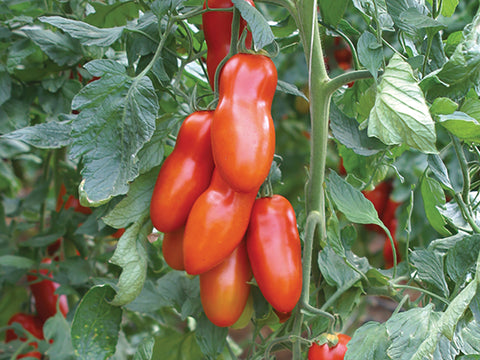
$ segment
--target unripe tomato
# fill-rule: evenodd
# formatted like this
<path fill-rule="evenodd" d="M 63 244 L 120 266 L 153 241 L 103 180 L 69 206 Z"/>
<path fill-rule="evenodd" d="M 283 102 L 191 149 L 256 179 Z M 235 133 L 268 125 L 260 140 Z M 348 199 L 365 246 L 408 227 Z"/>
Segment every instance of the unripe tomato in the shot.
<path fill-rule="evenodd" d="M 192 114 L 185 119 L 179 131 L 176 144 L 173 151 L 164 162 L 158 175 L 152 196 L 150 207 L 150 214 L 152 222 L 155 228 L 163 232 L 171 232 L 184 225 L 191 208 L 198 197 L 208 186 L 210 182 L 214 166 L 211 150 L 211 142 L 210 133 L 213 111 L 199 111 Z"/>
<path fill-rule="evenodd" d="M 36 283 L 37 277 L 33 275 L 27 275 L 27 281 L 31 282 L 30 286 L 35 302 L 35 306 L 37 310 L 38 316 L 43 322 L 47 320 L 50 317 L 55 315 L 57 311 L 57 299 L 59 302 L 59 307 L 61 312 L 65 317 L 69 310 L 66 295 L 58 295 L 53 292 L 61 285 L 52 281 L 44 279 Z M 44 275 L 48 275 L 49 277 L 53 277 L 51 273 L 49 275 L 47 269 L 41 269 L 40 273 Z M 51 259 L 47 258 L 41 261 L 48 264 L 51 263 Z"/>
<path fill-rule="evenodd" d="M 185 228 L 183 226 L 178 229 L 164 234 L 162 246 L 162 251 L 164 258 L 166 262 L 172 269 L 179 270 L 184 270 L 183 242 L 184 232 Z"/>
<path fill-rule="evenodd" d="M 212 123 L 212 148 L 215 164 L 218 170 L 227 183 L 236 191 L 249 192 L 259 188 L 269 173 L 275 150 L 275 131 L 271 115 L 271 106 L 277 83 L 277 74 L 275 66 L 270 58 L 261 55 L 243 54 L 235 54 L 224 66 L 219 88 L 219 101 Z"/>
<path fill-rule="evenodd" d="M 252 279 L 252 273 L 248 259 L 245 243 L 242 241 L 238 247 L 220 264 L 214 268 L 200 275 L 200 295 L 203 308 L 205 313 L 212 323 L 220 327 L 225 327 L 233 325 L 240 317 L 247 303 L 250 291 L 250 284 L 246 283 Z"/>
<path fill-rule="evenodd" d="M 241 242 L 248 226 L 251 211 L 258 189 L 248 193 L 235 192 L 223 179 L 215 168 L 210 186 L 197 200 L 193 206 L 187 220 L 184 237 L 184 263 L 187 273 L 194 275 L 203 273 L 213 268 L 226 259 Z"/>
<path fill-rule="evenodd" d="M 327 343 L 320 345 L 314 343 L 310 348 L 308 354 L 308 360 L 343 360 L 347 349 L 347 343 L 351 340 L 350 336 L 343 334 L 337 334 L 338 338 L 338 342 L 335 346 L 331 347 Z"/>
<path fill-rule="evenodd" d="M 23 328 L 34 336 L 38 339 L 44 339 L 43 330 L 43 324 L 41 320 L 36 316 L 28 314 L 18 313 L 12 316 L 8 322 L 8 325 L 12 325 L 14 322 L 21 324 Z M 24 354 L 19 354 L 15 359 L 20 359 L 30 357 L 41 359 L 42 355 L 39 351 L 31 351 Z M 5 343 L 15 340 L 19 338 L 13 329 L 7 329 L 5 336 Z M 36 342 L 32 342 L 28 344 L 37 349 L 38 345 Z M 20 341 L 25 341 L 28 339 L 20 337 Z"/>
<path fill-rule="evenodd" d="M 257 199 L 253 207 L 246 238 L 248 255 L 256 282 L 265 298 L 277 311 L 286 313 L 291 311 L 295 306 L 300 298 L 302 287 L 301 245 L 297 225 L 295 213 L 291 205 L 287 199 L 279 195 L 275 195 L 271 197 Z"/>
<path fill-rule="evenodd" d="M 214 88 L 215 73 L 219 64 L 229 52 L 230 48 L 231 35 L 231 31 L 233 15 L 233 11 L 208 11 L 202 14 L 202 22 L 204 35 L 207 46 L 207 70 L 211 87 Z M 208 6 L 213 9 L 224 8 L 232 8 L 233 4 L 231 0 L 208 0 Z M 252 36 L 248 31 L 246 39 L 246 46 L 251 48 Z M 246 27 L 246 21 L 241 19 L 240 23 L 239 36 Z M 254 6 L 253 0 L 244 0 L 247 1 Z M 206 0 L 203 7 L 206 8 Z"/>

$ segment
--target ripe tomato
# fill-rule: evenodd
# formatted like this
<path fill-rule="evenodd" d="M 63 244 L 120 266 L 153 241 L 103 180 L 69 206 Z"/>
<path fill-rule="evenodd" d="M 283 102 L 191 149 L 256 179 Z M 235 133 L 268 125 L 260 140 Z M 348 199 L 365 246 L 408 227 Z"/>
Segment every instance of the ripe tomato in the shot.
<path fill-rule="evenodd" d="M 279 195 L 274 195 L 273 197 L 257 199 L 253 207 L 246 238 L 248 254 L 254 276 L 259 287 L 266 300 L 279 312 L 289 312 L 294 308 L 300 298 L 302 287 L 301 245 L 294 210 L 287 199 Z"/>
<path fill-rule="evenodd" d="M 43 322 L 47 320 L 50 317 L 55 315 L 57 311 L 57 299 L 59 302 L 59 307 L 61 312 L 65 317 L 69 310 L 66 295 L 58 295 L 54 293 L 59 286 L 59 284 L 45 279 L 37 282 L 37 277 L 33 275 L 27 275 L 27 280 L 31 282 L 30 286 L 35 302 L 35 306 L 37 310 L 38 316 Z M 53 277 L 51 273 L 49 275 L 47 269 L 41 269 L 40 273 L 44 275 L 48 275 L 49 277 Z M 46 258 L 41 262 L 43 263 L 50 264 L 52 259 Z"/>
<path fill-rule="evenodd" d="M 233 13 L 232 11 L 208 11 L 202 14 L 202 22 L 204 35 L 207 46 L 207 70 L 211 87 L 214 88 L 215 73 L 219 63 L 223 60 L 230 50 L 231 32 Z M 232 8 L 233 4 L 231 0 L 208 0 L 208 6 L 213 9 L 224 8 Z M 246 39 L 246 47 L 251 48 L 252 36 L 248 31 Z M 239 37 L 242 31 L 246 28 L 246 22 L 242 18 L 240 22 Z M 253 0 L 246 0 L 253 6 L 254 6 Z M 206 8 L 206 0 L 203 7 Z"/>
<path fill-rule="evenodd" d="M 245 243 L 243 240 L 238 247 L 220 264 L 214 268 L 200 275 L 200 295 L 203 308 L 205 313 L 212 323 L 220 327 L 232 326 L 240 317 L 247 303 L 250 291 L 250 284 L 246 283 L 252 279 L 252 273 L 248 259 Z"/>
<path fill-rule="evenodd" d="M 383 215 L 389 199 L 393 186 L 390 181 L 383 181 L 376 186 L 373 190 L 369 191 L 363 191 L 364 196 L 373 203 L 374 207 L 378 214 L 380 219 L 383 221 Z M 366 227 L 370 230 L 378 232 L 383 234 L 385 232 L 377 225 L 371 224 L 367 224 Z"/>
<path fill-rule="evenodd" d="M 210 182 L 214 166 L 211 150 L 211 142 L 210 133 L 213 111 L 200 111 L 193 113 L 185 119 L 180 129 L 175 147 L 173 151 L 164 162 L 158 175 L 151 200 L 150 209 L 151 220 L 155 228 L 163 232 L 171 232 L 184 225 L 191 208 L 198 197 L 208 186 Z"/>
<path fill-rule="evenodd" d="M 347 343 L 351 340 L 350 336 L 343 334 L 337 334 L 338 338 L 338 342 L 335 346 L 331 347 L 327 343 L 320 345 L 314 343 L 310 348 L 308 354 L 308 360 L 343 360 L 347 349 Z"/>
<path fill-rule="evenodd" d="M 235 54 L 225 65 L 222 71 L 219 88 L 219 102 L 215 112 L 212 124 L 212 148 L 215 164 L 218 170 L 227 183 L 236 191 L 249 192 L 259 188 L 269 173 L 275 150 L 275 131 L 271 115 L 271 106 L 277 83 L 277 74 L 275 66 L 269 58 L 261 55 L 243 54 Z"/>
<path fill-rule="evenodd" d="M 280 312 L 274 309 L 275 314 L 276 314 L 279 319 L 279 323 L 283 323 L 287 321 L 291 316 L 292 312 Z"/>
<path fill-rule="evenodd" d="M 112 237 L 118 239 L 124 234 L 126 229 L 125 228 L 121 228 L 116 231 L 116 232 L 111 235 Z"/>
<path fill-rule="evenodd" d="M 166 262 L 172 269 L 179 270 L 185 270 L 183 256 L 183 247 L 184 225 L 178 229 L 174 231 L 166 233 L 164 235 L 162 246 L 162 251 L 164 258 Z"/>
<path fill-rule="evenodd" d="M 69 195 L 69 196 L 66 201 L 64 206 L 65 210 L 70 209 L 68 208 L 73 208 L 75 212 L 83 213 L 84 214 L 88 215 L 92 213 L 92 210 L 89 208 L 81 205 L 79 200 L 74 197 L 73 195 Z M 60 188 L 59 194 L 57 199 L 56 208 L 56 212 L 60 211 L 63 204 L 64 199 L 63 198 L 66 194 L 66 188 L 64 184 L 62 184 Z"/>
<path fill-rule="evenodd" d="M 17 313 L 12 316 L 8 322 L 8 325 L 11 325 L 16 322 L 20 324 L 24 329 L 30 333 L 35 337 L 39 339 L 44 339 L 43 330 L 43 323 L 37 316 L 26 314 L 21 313 Z M 19 354 L 16 359 L 31 357 L 41 359 L 42 355 L 39 351 L 31 351 L 24 354 Z M 7 329 L 5 336 L 5 343 L 15 340 L 19 338 L 13 329 Z M 28 344 L 36 349 L 39 345 L 35 342 L 32 342 Z M 27 338 L 20 337 L 20 341 L 26 341 Z"/>
<path fill-rule="evenodd" d="M 184 238 L 184 263 L 187 273 L 194 275 L 206 272 L 222 262 L 241 242 L 248 226 L 251 211 L 258 189 L 248 193 L 242 193 L 234 191 L 222 178 L 215 168 L 210 186 L 197 200 L 191 210 L 186 223 Z"/>

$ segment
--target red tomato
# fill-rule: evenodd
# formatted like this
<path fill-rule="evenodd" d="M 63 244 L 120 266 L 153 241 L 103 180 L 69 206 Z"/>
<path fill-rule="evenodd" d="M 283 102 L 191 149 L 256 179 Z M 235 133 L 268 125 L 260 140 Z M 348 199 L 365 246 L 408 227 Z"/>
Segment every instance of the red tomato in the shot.
<path fill-rule="evenodd" d="M 338 168 L 339 175 L 346 176 L 347 174 L 347 172 L 343 164 L 343 158 L 340 158 L 339 165 L 339 170 Z"/>
<path fill-rule="evenodd" d="M 30 286 L 35 302 L 35 306 L 37 310 L 38 316 L 43 322 L 47 320 L 50 317 L 55 315 L 57 311 L 56 305 L 58 300 L 61 313 L 65 316 L 69 312 L 67 299 L 65 295 L 58 295 L 54 293 L 59 286 L 59 284 L 46 279 L 33 283 L 38 278 L 33 275 L 28 275 L 27 278 L 29 282 L 31 282 Z M 48 274 L 48 269 L 40 269 L 40 274 L 47 275 L 53 278 L 52 274 Z M 47 258 L 41 261 L 50 265 L 51 259 Z"/>
<path fill-rule="evenodd" d="M 240 317 L 247 303 L 250 291 L 250 286 L 247 282 L 251 280 L 252 274 L 245 245 L 245 241 L 241 243 L 223 262 L 212 269 L 200 275 L 200 295 L 203 308 L 205 313 L 212 323 L 220 327 L 232 326 Z"/>
<path fill-rule="evenodd" d="M 338 64 L 348 64 L 350 68 L 350 66 L 352 59 L 352 53 L 349 47 L 345 47 L 340 49 L 334 50 L 334 57 Z"/>
<path fill-rule="evenodd" d="M 294 209 L 287 199 L 279 195 L 274 195 L 273 197 L 257 199 L 253 207 L 246 238 L 248 254 L 254 276 L 259 287 L 266 300 L 279 312 L 289 312 L 294 308 L 300 298 L 302 286 L 301 246 Z"/>
<path fill-rule="evenodd" d="M 388 269 L 394 266 L 393 253 L 391 244 L 390 240 L 387 236 L 384 243 L 383 254 L 383 255 L 385 263 L 385 268 Z M 395 238 L 395 234 L 397 225 L 397 220 L 393 219 L 390 224 L 389 227 L 393 240 L 396 252 L 397 265 L 401 260 L 401 256 L 399 251 L 398 242 Z"/>
<path fill-rule="evenodd" d="M 187 220 L 184 237 L 184 263 L 187 273 L 194 275 L 203 273 L 213 268 L 225 260 L 241 242 L 247 229 L 251 211 L 258 189 L 248 193 L 242 193 L 234 191 L 222 178 L 217 170 L 215 170 L 209 187 L 197 200 L 193 206 Z"/>
<path fill-rule="evenodd" d="M 338 338 L 338 342 L 335 346 L 331 347 L 327 343 L 320 345 L 314 343 L 310 348 L 308 354 L 308 360 L 343 360 L 347 349 L 347 343 L 351 340 L 350 336 L 343 334 L 337 334 Z"/>
<path fill-rule="evenodd" d="M 208 186 L 210 182 L 214 166 L 211 149 L 210 129 L 214 111 L 199 111 L 192 114 L 185 119 L 180 129 L 175 147 L 173 151 L 164 162 L 158 175 L 152 196 L 150 207 L 150 217 L 155 228 L 163 232 L 171 232 L 184 225 L 191 208 L 198 197 Z"/>
<path fill-rule="evenodd" d="M 383 221 L 383 215 L 385 211 L 393 186 L 390 181 L 383 181 L 376 186 L 373 190 L 369 191 L 363 191 L 364 196 L 373 203 L 374 207 L 378 214 L 380 219 Z M 367 224 L 366 227 L 370 230 L 378 232 L 383 234 L 385 232 L 377 225 L 371 224 Z"/>
<path fill-rule="evenodd" d="M 276 314 L 279 319 L 279 323 L 283 323 L 287 321 L 291 316 L 292 312 L 280 312 L 274 309 L 275 314 Z"/>
<path fill-rule="evenodd" d="M 393 200 L 389 197 L 386 204 L 382 214 L 381 219 L 387 227 L 392 233 L 394 233 L 396 229 L 396 220 L 395 215 L 397 208 L 402 204 Z"/>
<path fill-rule="evenodd" d="M 271 115 L 271 106 L 277 83 L 277 74 L 275 66 L 269 58 L 261 55 L 243 54 L 238 54 L 229 59 L 222 71 L 219 89 L 219 101 L 212 123 L 212 148 L 215 164 L 223 178 L 235 191 L 250 192 L 259 188 L 269 173 L 275 150 L 275 131 Z"/>
<path fill-rule="evenodd" d="M 207 46 L 207 70 L 211 87 L 214 88 L 215 73 L 219 63 L 223 60 L 230 50 L 231 32 L 233 13 L 232 11 L 209 11 L 202 14 L 202 22 L 204 35 Z M 208 0 L 208 4 L 209 8 L 232 8 L 233 4 L 231 0 Z M 246 45 L 248 48 L 251 46 L 252 36 L 248 31 L 246 39 Z M 246 21 L 241 18 L 239 36 L 246 27 Z M 246 0 L 253 6 L 254 6 L 253 0 Z M 206 0 L 203 7 L 206 8 Z"/>
<path fill-rule="evenodd" d="M 184 231 L 185 229 L 182 225 L 182 227 L 172 232 L 165 233 L 164 236 L 162 246 L 162 252 L 165 260 L 168 265 L 172 268 L 176 270 L 183 270 L 185 269 L 184 265 L 183 244 Z"/>
<path fill-rule="evenodd" d="M 125 228 L 121 228 L 116 231 L 116 232 L 111 235 L 112 237 L 118 239 L 124 234 L 126 229 Z"/>
<path fill-rule="evenodd" d="M 30 333 L 35 337 L 39 339 L 44 339 L 43 330 L 43 323 L 37 316 L 26 314 L 21 313 L 17 313 L 12 316 L 8 322 L 8 325 L 11 325 L 16 322 L 20 324 L 24 329 Z M 31 357 L 41 359 L 42 355 L 39 351 L 32 351 L 27 353 L 18 355 L 16 359 Z M 5 343 L 15 340 L 19 338 L 13 329 L 7 329 L 5 337 Z M 36 349 L 38 346 L 36 342 L 32 342 L 28 344 Z M 28 339 L 20 337 L 20 341 L 25 341 Z"/>
<path fill-rule="evenodd" d="M 92 210 L 89 208 L 81 205 L 79 200 L 77 199 L 72 195 L 70 195 L 67 199 L 64 206 L 65 210 L 70 209 L 68 208 L 73 208 L 75 212 L 83 213 L 84 214 L 88 215 L 92 213 Z M 58 213 L 61 209 L 63 204 L 63 198 L 66 194 L 66 188 L 64 184 L 62 184 L 60 188 L 60 191 L 57 199 L 56 210 Z"/>

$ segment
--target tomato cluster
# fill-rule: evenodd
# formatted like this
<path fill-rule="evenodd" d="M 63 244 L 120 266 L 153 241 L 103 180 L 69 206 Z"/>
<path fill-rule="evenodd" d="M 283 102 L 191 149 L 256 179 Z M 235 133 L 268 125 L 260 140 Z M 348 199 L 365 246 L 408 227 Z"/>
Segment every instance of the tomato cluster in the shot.
<path fill-rule="evenodd" d="M 54 294 L 59 285 L 58 283 L 48 279 L 53 277 L 51 273 L 46 269 L 40 269 L 39 272 L 42 276 L 42 279 L 33 274 L 38 272 L 34 269 L 27 277 L 29 285 L 34 301 L 36 313 L 35 315 L 22 313 L 16 313 L 9 319 L 8 326 L 18 322 L 28 334 L 29 332 L 35 339 L 44 340 L 43 330 L 43 326 L 46 320 L 57 313 L 57 303 L 59 309 L 63 316 L 66 316 L 69 310 L 67 299 L 65 295 Z M 27 342 L 27 338 L 20 336 L 12 329 L 8 329 L 6 333 L 5 343 L 18 339 L 23 342 Z M 17 359 L 29 357 L 41 359 L 43 355 L 37 351 L 30 351 L 18 355 Z M 38 345 L 37 342 L 29 342 L 30 348 L 37 349 Z M 51 264 L 52 260 L 49 258 L 42 259 L 42 264 Z"/>
<path fill-rule="evenodd" d="M 301 247 L 294 210 L 286 198 L 277 195 L 257 199 L 260 187 L 267 177 L 273 160 L 275 145 L 275 133 L 271 112 L 271 106 L 277 83 L 276 67 L 269 58 L 263 55 L 239 53 L 227 60 L 220 73 L 218 105 L 214 111 L 197 111 L 188 116 L 181 125 L 173 151 L 164 162 L 157 178 L 150 205 L 151 220 L 156 229 L 164 233 L 162 248 L 165 261 L 174 269 L 183 270 L 192 275 L 199 275 L 201 300 L 205 314 L 216 325 L 221 327 L 247 325 L 253 310 L 249 286 L 253 276 L 265 298 L 279 314 L 289 313 L 299 300 L 302 284 Z M 203 16 L 203 28 L 208 47 L 207 66 L 211 84 L 218 65 L 229 52 L 232 17 L 231 11 L 206 11 Z M 208 0 L 209 8 L 233 8 L 230 0 Z M 241 29 L 247 25 L 242 20 Z M 251 42 L 247 36 L 247 46 Z"/>
<path fill-rule="evenodd" d="M 398 242 L 395 237 L 398 222 L 395 216 L 395 213 L 400 204 L 392 199 L 391 195 L 393 188 L 392 181 L 386 180 L 377 185 L 373 190 L 363 192 L 366 198 L 372 202 L 381 220 L 389 230 L 392 236 L 396 252 L 397 263 L 401 261 L 401 256 L 398 247 Z M 392 268 L 394 263 L 393 256 L 393 252 L 390 240 L 387 236 L 384 241 L 383 254 L 386 268 Z M 370 224 L 365 226 L 370 230 L 381 234 L 385 234 L 384 230 L 377 225 Z"/>

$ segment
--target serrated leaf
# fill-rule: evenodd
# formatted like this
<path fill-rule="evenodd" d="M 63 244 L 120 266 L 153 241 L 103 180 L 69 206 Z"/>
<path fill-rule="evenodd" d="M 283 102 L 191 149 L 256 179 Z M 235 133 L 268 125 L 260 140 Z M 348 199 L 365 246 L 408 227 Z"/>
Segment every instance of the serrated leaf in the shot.
<path fill-rule="evenodd" d="M 417 268 L 419 278 L 424 281 L 434 286 L 444 297 L 448 297 L 449 291 L 443 270 L 444 266 L 442 256 L 426 249 L 419 249 L 412 252 L 411 259 L 413 266 Z"/>
<path fill-rule="evenodd" d="M 321 272 L 328 284 L 338 288 L 342 288 L 359 280 L 362 278 L 360 274 L 349 266 L 347 264 L 344 258 L 336 254 L 334 250 L 331 247 L 327 246 L 319 253 L 318 264 Z M 353 253 L 349 252 L 350 254 L 357 263 L 360 272 L 366 273 L 368 269 L 368 263 L 353 255 Z"/>
<path fill-rule="evenodd" d="M 115 348 L 118 340 L 122 316 L 122 308 L 112 305 L 108 302 L 115 295 L 115 291 L 108 285 L 102 286 L 96 286 L 90 289 L 81 300 L 75 312 L 71 332 L 72 341 L 76 356 L 86 360 L 98 360 L 110 358 L 115 352 Z"/>
<path fill-rule="evenodd" d="M 330 124 L 333 135 L 338 141 L 358 154 L 364 156 L 370 156 L 386 149 L 385 145 L 377 139 L 368 137 L 366 130 L 359 130 L 359 124 L 354 118 L 347 117 L 332 101 L 330 109 Z"/>
<path fill-rule="evenodd" d="M 152 232 L 152 226 L 149 220 L 145 222 L 145 217 L 126 229 L 125 233 L 121 237 L 118 242 L 117 246 L 110 262 L 123 268 L 117 284 L 117 293 L 111 303 L 112 305 L 121 306 L 131 302 L 140 294 L 146 279 L 147 263 L 145 250 L 141 242 L 147 242 L 147 236 Z"/>
<path fill-rule="evenodd" d="M 376 224 L 382 227 L 385 227 L 379 218 L 377 213 L 373 205 L 359 190 L 355 188 L 334 172 L 331 172 L 326 181 L 327 187 L 332 200 L 336 206 L 347 218 L 351 222 L 362 224 Z"/>
<path fill-rule="evenodd" d="M 61 66 L 73 66 L 81 60 L 83 56 L 80 43 L 76 40 L 65 34 L 61 34 L 60 32 L 54 32 L 50 30 L 47 30 L 36 27 L 37 28 L 23 28 L 22 31 L 36 44 L 56 63 Z"/>
<path fill-rule="evenodd" d="M 424 153 L 438 153 L 435 146 L 436 138 L 435 125 L 431 117 L 422 92 L 409 65 L 398 56 L 394 55 L 386 69 L 379 86 L 375 104 L 370 113 L 368 124 L 368 135 L 378 137 L 384 144 L 391 145 L 406 144 Z"/>
<path fill-rule="evenodd" d="M 142 218 L 149 214 L 149 210 L 150 202 L 158 172 L 157 167 L 148 173 L 137 178 L 131 185 L 127 196 L 118 203 L 112 211 L 102 219 L 106 224 L 116 228 L 124 228 L 128 226 L 132 223 L 136 223 Z"/>
<path fill-rule="evenodd" d="M 280 80 L 278 80 L 276 90 L 284 93 L 289 94 L 296 96 L 298 96 L 306 100 L 307 101 L 309 101 L 305 94 L 297 88 L 294 84 L 290 83 Z"/>
<path fill-rule="evenodd" d="M 70 325 L 59 311 L 54 316 L 49 318 L 45 323 L 43 328 L 45 339 L 50 341 L 51 345 L 46 353 L 51 360 L 73 360 L 75 359 L 70 330 Z"/>
<path fill-rule="evenodd" d="M 151 360 L 152 358 L 153 350 L 155 342 L 155 338 L 151 336 L 150 337 L 146 337 L 140 344 L 138 347 L 136 352 L 133 358 L 133 360 Z"/>
<path fill-rule="evenodd" d="M 92 46 L 92 45 L 105 47 L 112 44 L 121 37 L 124 29 L 124 27 L 98 28 L 84 22 L 61 17 L 59 16 L 41 16 L 39 20 L 54 26 L 62 30 L 67 33 L 72 37 L 79 40 L 83 45 Z"/>
<path fill-rule="evenodd" d="M 441 125 L 454 135 L 460 139 L 465 141 L 480 144 L 480 124 L 477 120 L 470 116 L 464 113 L 459 111 L 455 111 L 454 113 L 447 115 L 439 115 L 439 121 Z"/>
<path fill-rule="evenodd" d="M 427 29 L 433 33 L 445 28 L 446 26 L 437 20 L 433 19 L 420 11 L 415 7 L 409 7 L 409 8 L 400 13 L 399 17 L 402 22 L 406 23 L 415 24 L 415 28 L 423 28 Z"/>
<path fill-rule="evenodd" d="M 70 158 L 82 157 L 84 166 L 82 173 L 85 182 L 83 187 L 91 204 L 104 201 L 114 196 L 124 194 L 128 191 L 129 183 L 137 176 L 139 171 L 136 155 L 143 146 L 152 137 L 155 127 L 155 120 L 158 110 L 158 103 L 156 94 L 151 81 L 147 76 L 140 79 L 127 77 L 124 67 L 120 74 L 120 65 L 110 61 L 96 60 L 89 63 L 84 67 L 93 74 L 103 74 L 100 79 L 89 84 L 78 93 L 73 100 L 72 107 L 81 111 L 73 125 L 72 132 L 73 142 L 70 152 Z"/>
<path fill-rule="evenodd" d="M 368 322 L 356 330 L 352 338 L 349 342 L 347 347 L 347 351 L 345 355 L 345 360 L 375 360 L 386 359 L 387 348 L 390 344 L 390 339 L 388 338 L 387 331 L 385 324 L 381 324 L 376 322 Z"/>
<path fill-rule="evenodd" d="M 358 53 L 359 61 L 368 69 L 376 81 L 378 72 L 382 64 L 383 60 L 383 52 L 382 45 L 378 43 L 376 36 L 366 30 L 360 37 L 358 41 Z"/>
<path fill-rule="evenodd" d="M 451 279 L 456 283 L 462 283 L 466 280 L 467 274 L 475 274 L 476 263 L 480 250 L 480 235 L 471 235 L 473 236 L 468 236 L 457 242 L 455 244 L 448 252 L 446 258 L 446 266 L 447 272 Z"/>
<path fill-rule="evenodd" d="M 197 342 L 204 355 L 211 359 L 216 359 L 217 357 L 222 351 L 226 344 L 226 340 L 228 333 L 228 327 L 218 327 L 209 321 L 205 314 L 202 314 L 197 324 L 197 329 L 195 333 Z"/>
<path fill-rule="evenodd" d="M 22 128 L 3 135 L 5 139 L 19 140 L 38 148 L 47 149 L 53 149 L 68 146 L 71 142 L 71 135 L 72 125 L 70 120 L 58 122 L 56 121 L 52 121 Z"/>
<path fill-rule="evenodd" d="M 453 190 L 453 186 L 451 183 L 448 173 L 447 169 L 440 156 L 434 154 L 428 156 L 428 164 L 430 169 L 440 182 L 446 189 Z"/>
<path fill-rule="evenodd" d="M 429 222 L 435 230 L 445 237 L 451 235 L 450 231 L 446 227 L 447 223 L 442 215 L 438 209 L 438 207 L 443 207 L 445 204 L 445 196 L 444 191 L 440 184 L 435 180 L 425 176 L 421 182 L 421 192 L 423 200 L 425 213 Z"/>
<path fill-rule="evenodd" d="M 271 29 L 266 20 L 260 12 L 248 2 L 244 0 L 232 0 L 232 2 L 239 11 L 242 17 L 248 24 L 251 30 L 254 43 L 255 50 L 259 50 L 272 43 L 275 38 Z"/>

